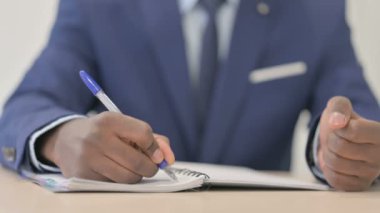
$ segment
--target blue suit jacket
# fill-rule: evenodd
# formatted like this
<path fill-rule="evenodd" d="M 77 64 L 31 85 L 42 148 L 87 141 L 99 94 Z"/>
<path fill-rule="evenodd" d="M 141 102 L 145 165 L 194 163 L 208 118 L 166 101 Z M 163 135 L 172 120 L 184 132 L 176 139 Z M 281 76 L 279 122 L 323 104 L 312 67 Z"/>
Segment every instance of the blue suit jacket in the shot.
<path fill-rule="evenodd" d="M 171 139 L 171 145 L 178 160 L 244 165 L 258 169 L 289 169 L 291 143 L 295 124 L 301 111 L 305 109 L 309 110 L 314 118 L 318 117 L 330 96 L 341 95 L 349 97 L 358 113 L 366 117 L 379 120 L 380 116 L 378 105 L 364 80 L 362 71 L 355 57 L 350 40 L 350 33 L 345 21 L 345 4 L 343 0 L 301 0 L 265 1 L 271 6 L 271 14 L 264 16 L 256 11 L 256 1 L 242 0 L 237 16 L 228 58 L 223 64 L 216 81 L 216 87 L 207 121 L 204 138 L 198 137 L 192 100 L 190 96 L 189 74 L 180 16 L 176 0 L 151 1 L 147 0 L 61 0 L 59 11 L 49 42 L 6 105 L 0 123 L 0 143 L 3 150 L 15 149 L 15 159 L 6 158 L 5 152 L 0 153 L 0 161 L 7 167 L 17 170 L 25 157 L 25 148 L 29 137 L 35 131 L 60 117 L 73 114 L 83 114 L 94 109 L 100 111 L 104 109 L 83 84 L 78 75 L 80 69 L 89 70 L 124 113 L 149 122 L 156 132 L 166 135 Z M 250 72 L 256 69 L 298 61 L 306 62 L 307 70 L 305 74 L 254 84 L 249 82 Z"/>

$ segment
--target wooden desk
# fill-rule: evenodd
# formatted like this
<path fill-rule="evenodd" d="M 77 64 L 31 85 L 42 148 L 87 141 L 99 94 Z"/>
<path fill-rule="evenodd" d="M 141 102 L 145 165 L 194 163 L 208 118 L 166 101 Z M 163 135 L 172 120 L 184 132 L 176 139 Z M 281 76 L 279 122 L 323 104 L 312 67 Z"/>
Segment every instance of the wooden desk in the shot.
<path fill-rule="evenodd" d="M 266 190 L 216 190 L 196 192 L 188 192 L 161 194 L 112 193 L 67 193 L 57 194 L 46 190 L 32 183 L 22 179 L 7 170 L 0 168 L 0 212 L 86 212 L 93 213 L 98 212 L 112 213 L 117 212 L 130 213 L 149 212 L 153 213 L 168 212 L 184 213 L 213 212 L 221 213 L 226 212 L 238 213 L 245 212 L 259 213 L 268 212 L 276 212 L 285 213 L 289 212 L 316 213 L 330 212 L 339 213 L 349 213 L 380 212 L 380 187 L 375 188 L 368 192 L 354 193 L 332 192 Z"/>

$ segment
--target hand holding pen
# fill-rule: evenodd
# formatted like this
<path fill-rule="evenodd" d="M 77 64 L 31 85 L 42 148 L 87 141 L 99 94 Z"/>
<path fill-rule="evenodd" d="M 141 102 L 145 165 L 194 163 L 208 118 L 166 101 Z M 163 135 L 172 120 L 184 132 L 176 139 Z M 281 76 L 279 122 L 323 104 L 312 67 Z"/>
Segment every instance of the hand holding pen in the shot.
<path fill-rule="evenodd" d="M 57 127 L 55 127 L 39 139 L 36 148 L 40 161 L 58 166 L 63 175 L 68 178 L 73 177 L 104 181 L 111 181 L 121 183 L 135 183 L 140 181 L 144 177 L 150 177 L 156 174 L 159 167 L 166 171 L 175 179 L 175 175 L 171 174 L 168 166 L 174 162 L 174 155 L 171 149 L 167 138 L 153 133 L 151 128 L 147 123 L 132 117 L 116 112 L 104 112 L 97 115 L 86 117 L 64 117 L 65 122 Z M 108 99 L 107 103 L 107 108 L 117 111 L 117 107 L 113 105 L 108 105 L 112 103 Z M 98 95 L 104 96 L 100 98 L 104 101 L 105 94 L 103 92 Z"/>
<path fill-rule="evenodd" d="M 176 176 L 170 169 L 168 162 L 165 160 L 161 150 L 156 141 L 165 140 L 164 146 L 168 145 L 169 142 L 168 139 L 163 136 L 156 135 L 152 138 L 147 139 L 146 141 L 148 144 L 141 143 L 143 144 L 136 143 L 138 141 L 131 141 L 135 147 L 137 149 L 143 152 L 149 156 L 151 156 L 151 159 L 157 164 L 159 168 L 164 170 L 167 175 L 174 180 L 177 180 Z M 95 80 L 84 71 L 80 71 L 80 75 L 82 80 L 91 91 L 101 102 L 109 111 L 113 112 L 122 113 L 118 108 L 104 92 L 101 88 L 95 81 Z M 152 134 L 152 130 L 148 124 L 144 124 L 147 130 L 146 135 Z M 170 151 L 169 155 L 173 155 L 172 150 L 167 150 Z"/>

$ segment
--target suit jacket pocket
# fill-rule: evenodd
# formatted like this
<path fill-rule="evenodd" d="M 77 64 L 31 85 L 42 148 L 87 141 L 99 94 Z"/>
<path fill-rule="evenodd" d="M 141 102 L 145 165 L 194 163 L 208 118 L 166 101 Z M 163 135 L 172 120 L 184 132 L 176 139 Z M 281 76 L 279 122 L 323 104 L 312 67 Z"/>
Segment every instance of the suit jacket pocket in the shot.
<path fill-rule="evenodd" d="M 305 62 L 301 61 L 297 61 L 299 62 L 296 62 L 268 67 L 257 69 L 250 72 L 249 79 L 251 83 L 255 84 L 268 81 L 281 79 L 291 77 L 297 76 L 305 74 L 307 70 L 307 66 Z"/>

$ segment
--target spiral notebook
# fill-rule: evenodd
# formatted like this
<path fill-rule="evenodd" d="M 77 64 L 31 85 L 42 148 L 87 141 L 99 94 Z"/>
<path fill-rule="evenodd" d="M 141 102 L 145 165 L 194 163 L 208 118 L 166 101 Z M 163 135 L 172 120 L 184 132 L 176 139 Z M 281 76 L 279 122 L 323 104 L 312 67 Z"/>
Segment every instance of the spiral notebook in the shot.
<path fill-rule="evenodd" d="M 236 166 L 229 166 L 199 163 L 177 162 L 172 167 L 178 179 L 177 181 L 173 181 L 164 173 L 160 170 L 153 178 L 143 178 L 142 181 L 136 184 L 123 184 L 90 180 L 78 178 L 71 178 L 67 179 L 59 174 L 36 174 L 25 171 L 22 172 L 24 176 L 30 179 L 36 183 L 54 192 L 77 192 L 75 191 L 117 192 L 173 192 L 197 189 L 203 186 L 240 187 L 245 188 L 267 188 L 290 189 L 315 190 L 329 190 L 329 187 L 320 183 L 304 181 L 288 177 L 284 177 L 257 171 L 249 168 Z"/>

